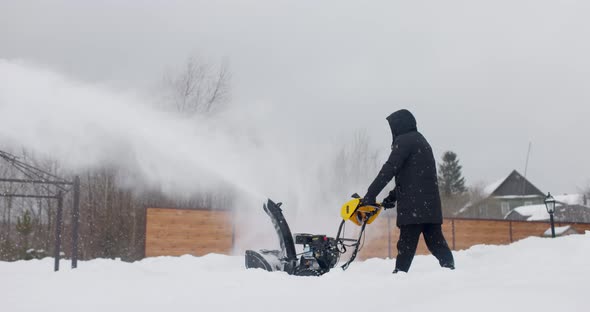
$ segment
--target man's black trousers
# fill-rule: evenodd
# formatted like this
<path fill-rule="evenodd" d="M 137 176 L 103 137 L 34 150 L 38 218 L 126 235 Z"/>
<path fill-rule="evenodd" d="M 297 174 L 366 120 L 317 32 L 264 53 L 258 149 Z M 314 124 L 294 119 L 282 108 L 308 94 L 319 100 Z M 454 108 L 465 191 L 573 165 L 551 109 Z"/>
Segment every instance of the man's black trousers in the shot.
<path fill-rule="evenodd" d="M 454 260 L 450 249 L 443 235 L 440 224 L 414 224 L 410 225 L 404 225 L 400 226 L 400 237 L 397 244 L 398 252 L 398 256 L 396 260 L 396 270 L 406 272 L 408 272 L 415 254 L 419 240 L 420 234 L 423 234 L 424 239 L 429 250 L 438 260 L 442 267 L 454 268 Z"/>

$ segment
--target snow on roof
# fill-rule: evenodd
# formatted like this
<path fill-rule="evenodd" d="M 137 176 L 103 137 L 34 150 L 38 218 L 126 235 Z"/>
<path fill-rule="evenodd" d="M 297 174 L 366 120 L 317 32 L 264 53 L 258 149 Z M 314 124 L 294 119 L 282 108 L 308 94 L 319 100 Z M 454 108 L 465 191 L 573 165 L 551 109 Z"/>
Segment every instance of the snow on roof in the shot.
<path fill-rule="evenodd" d="M 555 235 L 557 236 L 562 235 L 567 231 L 571 229 L 571 225 L 566 225 L 568 226 L 556 227 L 555 228 Z M 553 233 L 551 233 L 551 228 L 549 228 L 544 232 L 544 236 L 549 236 Z"/>
<path fill-rule="evenodd" d="M 584 205 L 584 195 L 582 194 L 565 194 L 561 195 L 555 195 L 554 197 L 556 201 L 569 205 Z"/>
<path fill-rule="evenodd" d="M 538 205 L 530 205 L 517 207 L 512 210 L 515 211 L 521 215 L 527 217 L 527 221 L 537 221 L 548 220 L 550 217 L 548 213 L 544 204 L 540 204 Z M 556 204 L 556 208 L 560 206 L 559 204 Z"/>
<path fill-rule="evenodd" d="M 493 183 L 486 186 L 483 190 L 485 196 L 488 196 L 492 194 L 506 179 L 506 177 L 503 178 Z"/>
<path fill-rule="evenodd" d="M 538 195 L 505 195 L 503 196 L 494 196 L 494 198 L 499 199 L 521 199 L 534 198 L 538 198 L 542 196 Z"/>

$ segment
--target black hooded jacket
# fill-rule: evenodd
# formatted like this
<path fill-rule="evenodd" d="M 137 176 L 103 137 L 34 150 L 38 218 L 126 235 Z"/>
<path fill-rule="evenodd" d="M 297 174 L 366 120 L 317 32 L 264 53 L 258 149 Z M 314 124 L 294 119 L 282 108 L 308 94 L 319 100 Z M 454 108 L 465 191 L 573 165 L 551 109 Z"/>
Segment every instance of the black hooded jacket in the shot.
<path fill-rule="evenodd" d="M 415 117 L 407 110 L 399 110 L 387 117 L 393 136 L 392 150 L 390 156 L 369 188 L 365 198 L 374 199 L 394 177 L 396 186 L 394 192 L 397 198 L 397 225 L 420 224 L 429 223 L 442 224 L 442 210 L 437 178 L 436 166 L 432 148 L 422 134 L 417 131 Z"/>

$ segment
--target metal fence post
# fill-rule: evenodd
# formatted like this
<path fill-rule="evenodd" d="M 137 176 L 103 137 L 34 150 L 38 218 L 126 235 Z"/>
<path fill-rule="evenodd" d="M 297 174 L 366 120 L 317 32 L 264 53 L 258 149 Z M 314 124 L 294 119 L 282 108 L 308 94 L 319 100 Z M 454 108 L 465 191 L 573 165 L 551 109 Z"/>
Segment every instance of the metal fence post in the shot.
<path fill-rule="evenodd" d="M 77 268 L 78 252 L 79 225 L 79 213 L 80 191 L 80 180 L 79 176 L 74 177 L 73 190 L 73 198 L 72 221 L 72 260 L 71 265 L 72 269 Z"/>
<path fill-rule="evenodd" d="M 57 195 L 58 205 L 57 209 L 56 222 L 55 236 L 54 265 L 54 271 L 59 271 L 61 246 L 61 234 L 63 223 L 63 196 L 60 190 Z"/>
<path fill-rule="evenodd" d="M 451 219 L 452 231 L 452 250 L 456 250 L 456 240 L 455 235 L 456 237 L 455 228 L 455 224 L 454 219 Z"/>

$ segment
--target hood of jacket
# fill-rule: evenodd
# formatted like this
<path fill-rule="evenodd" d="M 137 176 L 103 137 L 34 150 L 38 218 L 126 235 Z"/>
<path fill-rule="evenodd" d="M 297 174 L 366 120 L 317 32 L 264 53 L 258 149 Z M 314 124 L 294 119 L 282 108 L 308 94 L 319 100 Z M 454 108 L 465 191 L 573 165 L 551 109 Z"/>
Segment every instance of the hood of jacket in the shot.
<path fill-rule="evenodd" d="M 386 118 L 390 126 L 392 133 L 393 139 L 394 141 L 397 136 L 414 131 L 417 131 L 417 127 L 416 120 L 412 113 L 406 109 L 402 109 L 395 112 L 390 115 Z"/>

